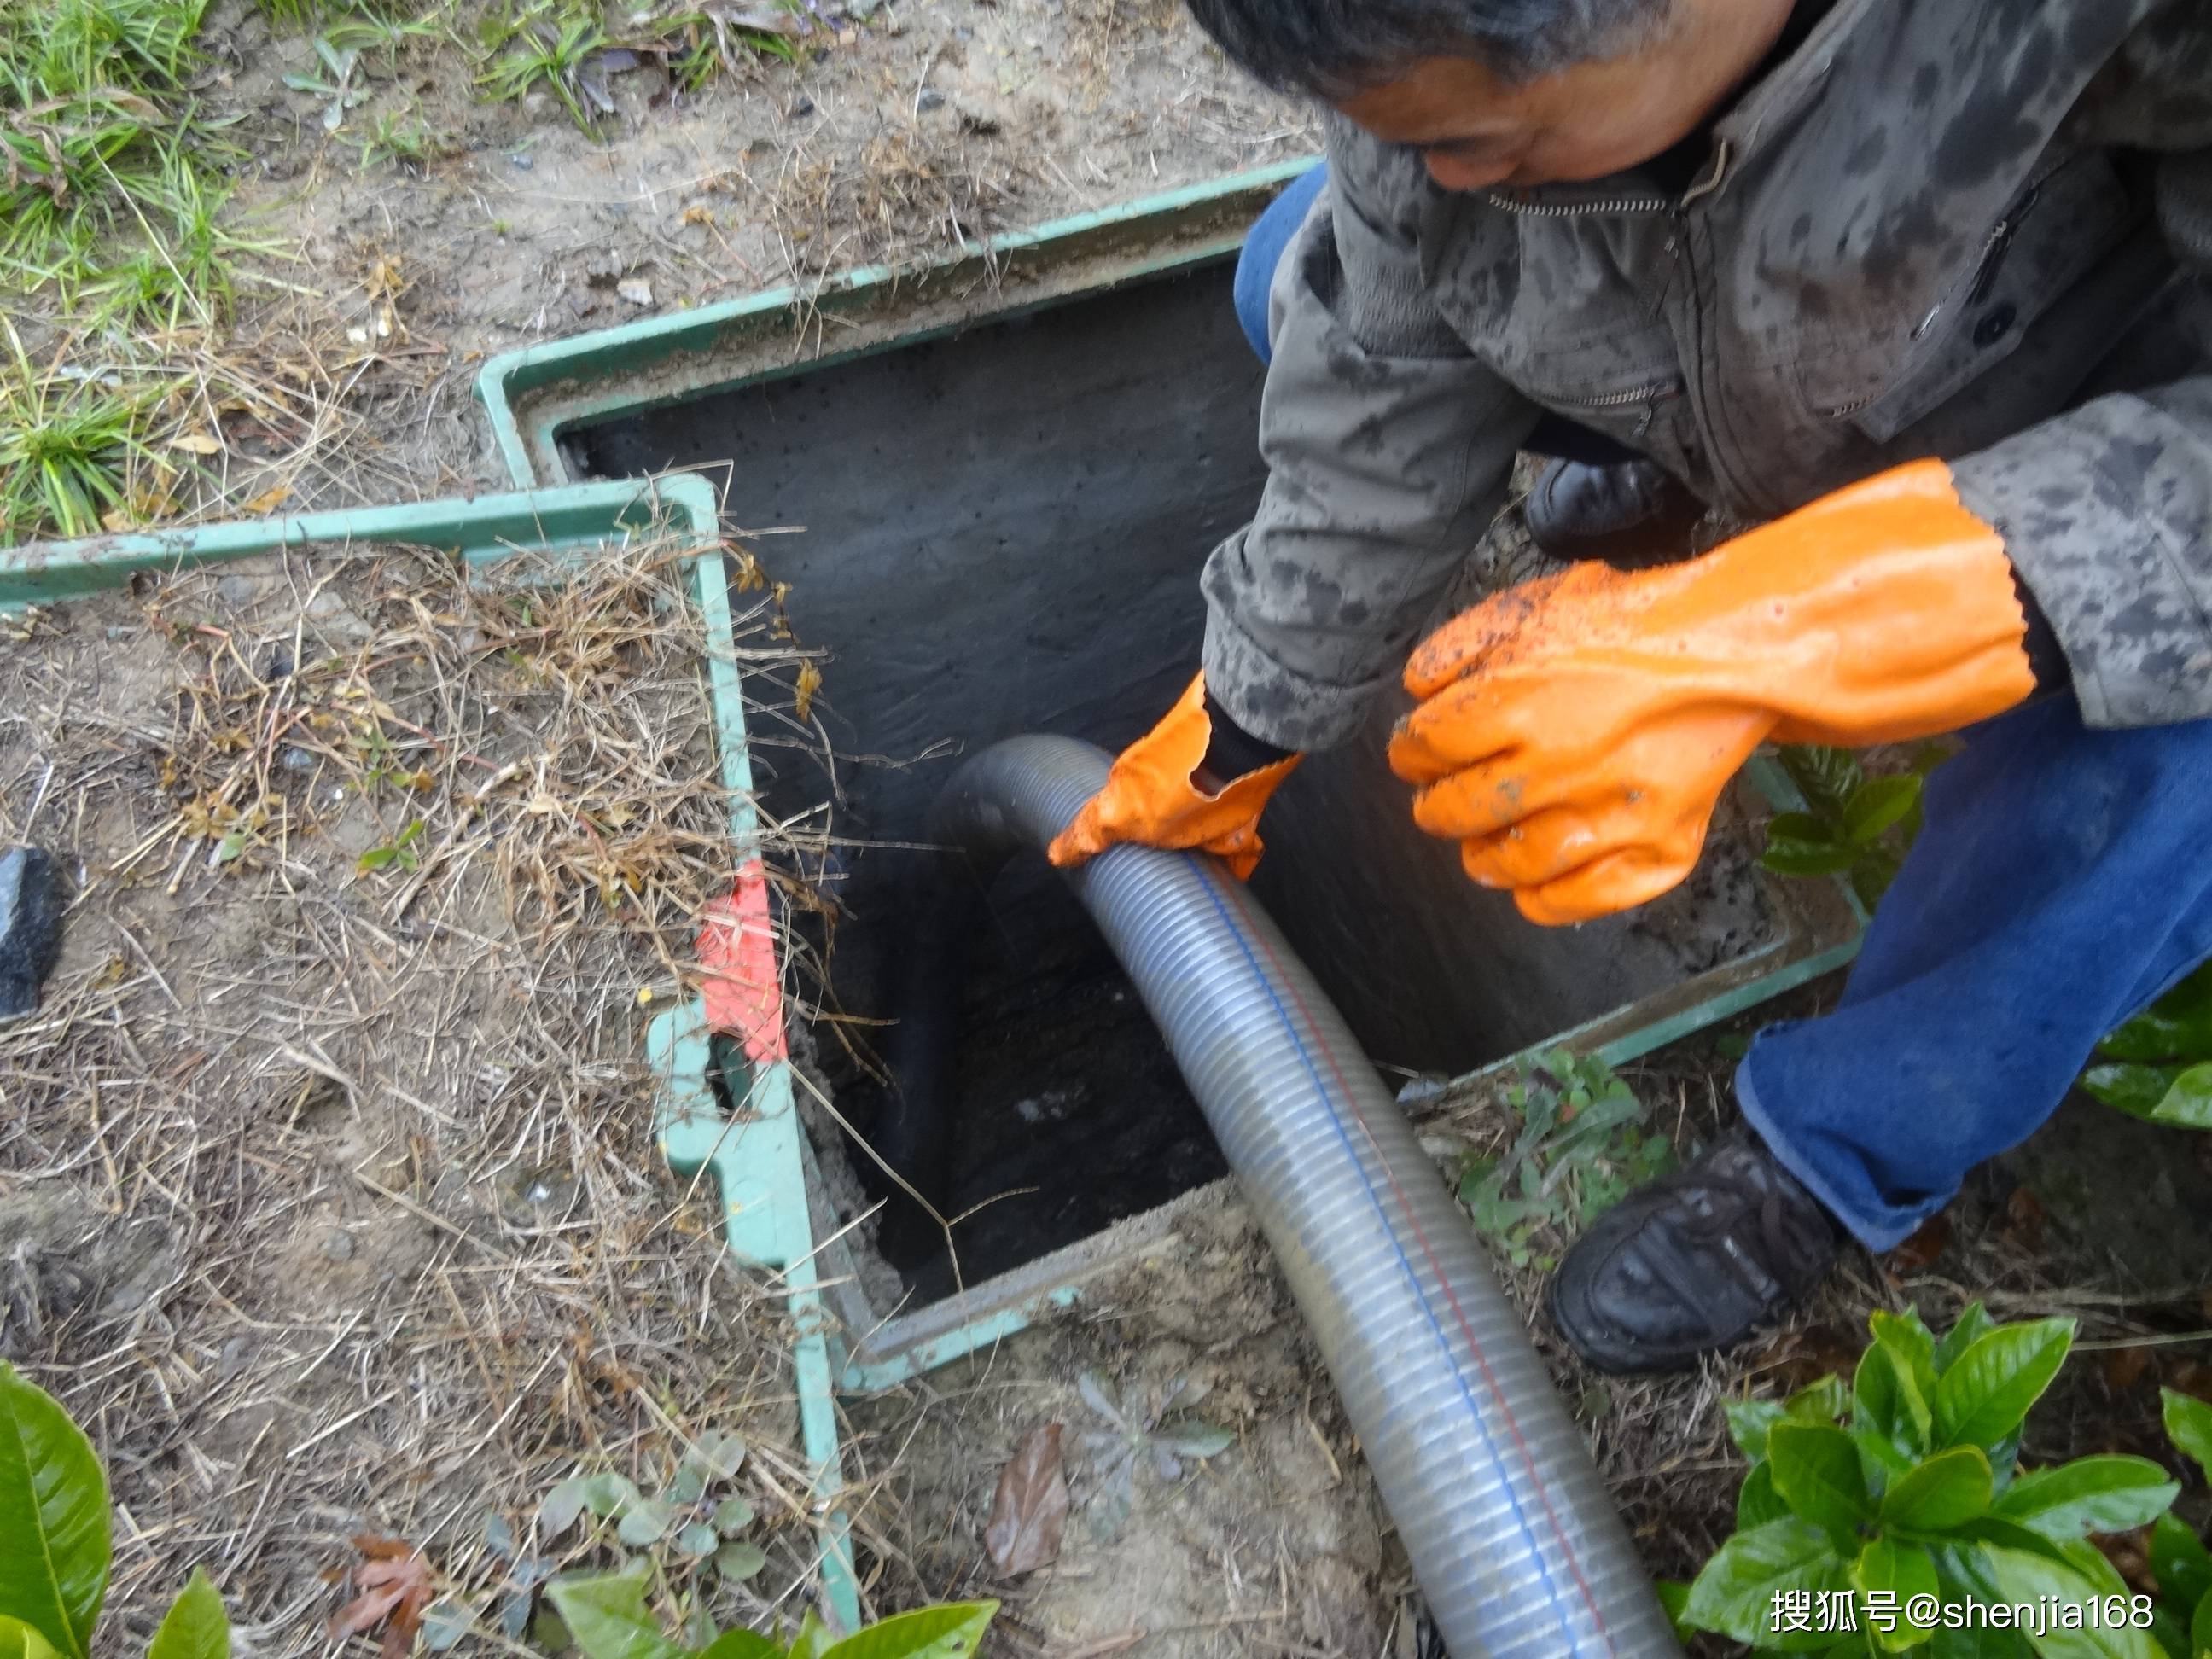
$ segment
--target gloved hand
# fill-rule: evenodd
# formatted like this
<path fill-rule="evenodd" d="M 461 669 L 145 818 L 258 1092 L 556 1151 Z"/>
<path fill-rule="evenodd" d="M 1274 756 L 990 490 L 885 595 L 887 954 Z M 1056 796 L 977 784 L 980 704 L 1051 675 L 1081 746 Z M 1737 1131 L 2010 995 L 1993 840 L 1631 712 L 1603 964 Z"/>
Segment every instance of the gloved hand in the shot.
<path fill-rule="evenodd" d="M 1629 574 L 1592 564 L 1498 594 L 1437 631 L 1413 654 L 1404 681 L 1420 702 L 1390 744 L 1392 769 L 1418 785 L 1414 818 L 1431 835 L 1462 841 L 1462 865 L 1478 883 L 1514 890 L 1522 914 L 1541 925 L 1564 925 L 1624 910 L 1668 891 L 1695 866 L 1721 790 L 1762 740 L 1858 746 L 1927 737 L 1986 719 L 2027 698 L 2036 685 L 2023 641 L 2027 626 L 2000 535 L 1961 505 L 1947 465 L 1929 460 L 1905 466 L 1838 493 L 1692 561 Z"/>
<path fill-rule="evenodd" d="M 1197 777 L 1215 736 L 1201 676 L 1194 679 L 1164 720 L 1116 758 L 1105 784 L 1048 848 L 1051 863 L 1062 867 L 1078 865 L 1115 844 L 1127 842 L 1163 848 L 1201 849 L 1220 856 L 1239 879 L 1248 879 L 1263 852 L 1256 823 L 1270 796 L 1298 763 L 1295 755 L 1244 773 L 1208 793 Z"/>

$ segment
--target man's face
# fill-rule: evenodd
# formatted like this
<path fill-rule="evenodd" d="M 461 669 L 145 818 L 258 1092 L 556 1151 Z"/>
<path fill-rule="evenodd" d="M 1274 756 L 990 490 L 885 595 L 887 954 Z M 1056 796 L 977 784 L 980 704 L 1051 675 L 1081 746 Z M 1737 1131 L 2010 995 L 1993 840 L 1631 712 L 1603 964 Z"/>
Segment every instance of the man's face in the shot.
<path fill-rule="evenodd" d="M 1419 149 L 1435 182 L 1446 190 L 1467 191 L 1603 178 L 1648 161 L 1685 138 L 1705 122 L 1772 48 L 1787 21 L 1793 0 L 1675 0 L 1670 22 L 1655 40 L 1621 57 L 1581 64 L 1527 82 L 1510 82 L 1470 58 L 1433 58 L 1419 60 L 1397 78 L 1339 101 L 1340 112 L 1382 141 Z"/>

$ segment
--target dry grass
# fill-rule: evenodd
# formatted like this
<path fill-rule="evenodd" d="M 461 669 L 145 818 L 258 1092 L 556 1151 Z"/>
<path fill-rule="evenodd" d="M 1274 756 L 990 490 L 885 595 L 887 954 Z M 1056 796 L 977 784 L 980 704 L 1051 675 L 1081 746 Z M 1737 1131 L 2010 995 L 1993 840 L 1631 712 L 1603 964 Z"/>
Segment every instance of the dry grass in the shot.
<path fill-rule="evenodd" d="M 716 1607 L 724 1620 L 764 1623 L 809 1589 L 814 1554 L 778 1304 L 722 1268 L 713 1195 L 672 1191 L 652 1142 L 642 1022 L 683 988 L 697 908 L 732 868 L 694 629 L 672 555 L 642 549 L 568 571 L 521 560 L 479 587 L 443 558 L 395 550 L 216 567 L 12 623 L 0 686 L 0 842 L 36 838 L 79 869 L 63 961 L 39 1014 L 0 1028 L 0 1351 L 66 1402 L 108 1456 L 118 1500 L 117 1645 L 138 1641 L 194 1564 L 212 1571 L 258 1651 L 319 1651 L 355 1533 L 368 1528 L 422 1545 L 449 1592 L 483 1601 L 506 1571 L 484 1541 L 488 1513 L 529 1537 L 536 1499 L 574 1468 L 621 1469 L 651 1489 L 700 1432 L 735 1430 L 754 1447 L 740 1483 L 759 1506 L 769 1568 Z M 562 1559 L 607 1559 L 568 1537 Z"/>
<path fill-rule="evenodd" d="M 1066 0 L 1071 64 L 1079 70 L 1093 100 L 1100 97 L 1127 54 L 1150 46 L 1180 29 L 1194 27 L 1178 0 Z"/>
<path fill-rule="evenodd" d="M 906 262 L 981 240 L 1004 227 L 1023 187 L 1023 174 L 962 131 L 927 130 L 892 115 L 863 141 L 820 149 L 796 146 L 784 155 L 779 173 L 762 194 L 761 211 L 781 243 L 792 273 L 805 276 L 866 264 Z"/>
<path fill-rule="evenodd" d="M 112 462 L 119 499 L 100 527 L 117 532 L 151 524 L 188 524 L 264 514 L 307 501 L 353 503 L 412 496 L 415 485 L 369 434 L 376 398 L 421 370 L 404 340 L 349 337 L 343 318 L 318 300 L 293 295 L 257 303 L 248 314 L 221 331 L 193 325 L 143 329 L 127 337 L 63 328 L 33 316 L 26 319 L 25 335 L 34 364 L 60 384 L 85 380 L 131 398 L 137 447 Z M 57 526 L 30 520 L 18 527 L 25 533 L 55 534 Z"/>

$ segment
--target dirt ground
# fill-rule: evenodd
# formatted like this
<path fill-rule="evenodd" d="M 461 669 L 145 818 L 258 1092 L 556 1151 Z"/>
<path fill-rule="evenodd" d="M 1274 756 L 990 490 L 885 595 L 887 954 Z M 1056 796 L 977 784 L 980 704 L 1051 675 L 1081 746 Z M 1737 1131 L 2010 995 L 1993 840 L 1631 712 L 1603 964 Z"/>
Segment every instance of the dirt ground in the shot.
<path fill-rule="evenodd" d="M 1179 1205 L 1174 1235 L 1140 1262 L 1088 1288 L 1081 1310 L 852 1409 L 857 1449 L 863 1460 L 894 1459 L 908 1540 L 902 1570 L 946 1594 L 1002 1594 L 982 1540 L 998 1474 L 1025 1433 L 1057 1422 L 1073 1505 L 1058 1560 L 1023 1581 L 1004 1618 L 1000 1651 L 1226 1659 L 1243 1655 L 1412 1655 L 1417 1631 L 1409 1574 L 1304 1328 L 1245 1208 L 1202 1190 Z M 1203 1425 L 1233 1437 L 1221 1454 L 1164 1473 L 1148 1455 L 1126 1459 L 1128 1438 L 1082 1387 L 1086 1376 L 1103 1386 L 1103 1406 L 1126 1419 L 1156 1417 L 1164 1430 Z"/>
<path fill-rule="evenodd" d="M 318 356 L 321 433 L 296 447 L 239 427 L 227 463 L 260 492 L 288 488 L 288 505 L 343 506 L 507 486 L 471 391 L 482 357 L 513 347 L 875 263 L 929 257 L 971 240 L 1318 149 L 1318 129 L 1309 114 L 1242 82 L 1169 0 L 962 0 L 802 11 L 801 63 L 769 61 L 686 97 L 648 67 L 608 81 L 622 113 L 596 141 L 542 92 L 520 104 L 481 101 L 467 57 L 447 40 L 419 40 L 362 62 L 372 95 L 325 135 L 315 97 L 287 88 L 282 76 L 315 67 L 310 33 L 271 25 L 247 0 L 221 0 L 204 38 L 215 60 L 201 81 L 209 113 L 247 156 L 238 170 L 240 220 L 298 248 L 235 331 L 274 362 Z M 362 160 L 362 137 L 386 114 L 419 122 L 451 149 L 421 167 Z M 465 39 L 485 5 L 461 0 L 447 15 Z"/>
<path fill-rule="evenodd" d="M 538 1500 L 570 1472 L 616 1469 L 650 1489 L 710 1431 L 751 1442 L 738 1488 L 757 1505 L 765 1569 L 716 1590 L 720 1614 L 757 1622 L 811 1583 L 813 1551 L 774 1305 L 720 1268 L 713 1211 L 671 1183 L 653 1154 L 642 1024 L 678 992 L 697 909 L 726 866 L 727 822 L 676 559 L 645 548 L 559 574 L 519 561 L 477 588 L 445 557 L 399 551 L 256 558 L 7 620 L 0 658 L 0 842 L 37 840 L 64 862 L 72 891 L 62 956 L 37 1013 L 0 1026 L 0 1354 L 61 1398 L 106 1453 L 118 1508 L 113 1650 L 141 1644 L 192 1565 L 209 1568 L 255 1651 L 319 1653 L 359 1533 L 404 1539 L 434 1559 L 442 1592 L 483 1613 L 523 1552 L 583 1565 L 613 1559 L 580 1534 L 534 1535 Z"/>

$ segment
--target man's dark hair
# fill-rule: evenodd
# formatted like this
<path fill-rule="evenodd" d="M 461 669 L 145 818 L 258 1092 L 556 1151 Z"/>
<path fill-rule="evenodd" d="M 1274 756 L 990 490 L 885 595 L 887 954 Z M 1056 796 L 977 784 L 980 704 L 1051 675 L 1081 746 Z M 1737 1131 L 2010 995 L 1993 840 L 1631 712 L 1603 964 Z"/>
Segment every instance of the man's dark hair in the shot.
<path fill-rule="evenodd" d="M 1655 27 L 1667 14 L 1671 0 L 1188 0 L 1197 21 L 1231 60 L 1267 85 L 1335 99 L 1385 81 L 1415 59 L 1430 57 L 1471 57 L 1510 79 L 1524 80 L 1606 54 L 1642 27 Z"/>

